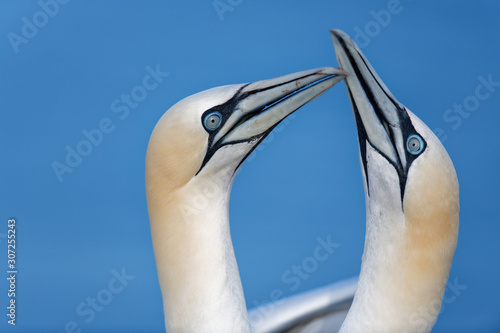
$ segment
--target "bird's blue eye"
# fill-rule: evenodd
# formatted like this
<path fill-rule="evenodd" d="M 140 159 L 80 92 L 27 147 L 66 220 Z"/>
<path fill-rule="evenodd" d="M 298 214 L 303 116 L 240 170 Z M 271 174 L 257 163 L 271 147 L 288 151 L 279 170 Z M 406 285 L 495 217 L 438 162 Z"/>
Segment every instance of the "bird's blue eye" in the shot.
<path fill-rule="evenodd" d="M 417 155 L 421 153 L 424 147 L 424 143 L 422 139 L 419 135 L 410 135 L 407 140 L 407 150 L 410 154 L 415 155 Z"/>
<path fill-rule="evenodd" d="M 218 111 L 207 114 L 205 117 L 203 123 L 205 127 L 208 131 L 213 131 L 219 127 L 222 121 L 222 116 Z"/>

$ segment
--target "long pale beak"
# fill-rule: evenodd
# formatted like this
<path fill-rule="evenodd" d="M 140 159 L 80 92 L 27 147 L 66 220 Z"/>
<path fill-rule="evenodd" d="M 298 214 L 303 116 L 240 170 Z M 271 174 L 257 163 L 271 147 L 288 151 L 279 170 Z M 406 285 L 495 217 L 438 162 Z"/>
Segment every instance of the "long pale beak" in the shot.
<path fill-rule="evenodd" d="M 341 69 L 329 67 L 303 71 L 272 79 L 259 81 L 253 83 L 242 85 L 234 97 L 222 105 L 216 106 L 214 110 L 222 111 L 227 117 L 220 130 L 210 141 L 208 150 L 200 170 L 216 152 L 222 146 L 244 142 L 255 142 L 254 148 L 284 119 L 302 106 L 325 92 L 350 74 Z"/>
<path fill-rule="evenodd" d="M 268 133 L 285 118 L 305 104 L 319 96 L 348 75 L 345 71 L 337 68 L 328 67 L 304 71 L 272 79 L 255 82 L 244 86 L 239 93 L 238 101 L 231 116 L 224 126 L 226 130 L 217 133 L 221 144 L 252 140 Z M 214 141 L 219 141 L 217 136 Z"/>
<path fill-rule="evenodd" d="M 366 58 L 350 37 L 341 30 L 330 30 L 338 62 L 341 67 L 351 74 L 346 79 L 346 85 L 351 102 L 356 122 L 362 159 L 366 171 L 366 144 L 370 145 L 382 154 L 390 163 L 394 165 L 400 177 L 401 187 L 403 193 L 408 168 L 412 158 L 407 152 L 406 145 L 409 136 L 416 132 L 412 124 L 406 108 L 393 95 L 382 81 Z"/>

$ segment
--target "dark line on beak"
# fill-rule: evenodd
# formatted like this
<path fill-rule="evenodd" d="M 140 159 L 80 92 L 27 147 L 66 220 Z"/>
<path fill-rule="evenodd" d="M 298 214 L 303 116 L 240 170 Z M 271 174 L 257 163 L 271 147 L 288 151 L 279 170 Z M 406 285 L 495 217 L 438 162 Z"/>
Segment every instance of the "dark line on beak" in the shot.
<path fill-rule="evenodd" d="M 356 124 L 359 120 L 363 128 L 363 136 L 358 127 L 358 135 L 360 143 L 360 150 L 362 146 L 365 149 L 361 156 L 366 155 L 366 145 L 362 143 L 363 139 L 368 141 L 372 147 L 388 161 L 392 165 L 393 165 L 398 175 L 400 185 L 401 201 L 403 201 L 407 175 L 407 169 L 403 168 L 403 164 L 399 155 L 396 145 L 395 139 L 391 129 L 391 125 L 386 119 L 376 99 L 372 89 L 365 79 L 357 63 L 351 53 L 344 40 L 340 36 L 336 36 L 341 45 L 361 85 L 363 90 L 379 121 L 385 129 L 395 153 L 397 161 L 393 161 L 373 144 L 367 134 L 360 116 L 355 102 L 350 89 L 348 89 L 353 107 L 353 111 L 357 114 L 356 119 Z M 397 113 L 400 124 L 402 123 L 400 105 L 391 98 L 380 84 L 370 69 L 362 55 L 358 53 L 360 56 L 366 68 L 377 84 L 384 93 L 387 98 L 393 103 L 398 112 Z M 367 181 L 367 190 L 368 188 L 368 174 L 366 156 L 364 156 L 363 159 Z"/>
<path fill-rule="evenodd" d="M 240 118 L 227 132 L 224 136 L 219 139 L 214 145 L 212 142 L 212 136 L 209 138 L 208 149 L 202 164 L 196 175 L 201 171 L 218 149 L 230 144 L 235 144 L 245 142 L 249 142 L 257 139 L 259 141 L 244 158 L 238 165 L 235 171 L 235 173 L 244 161 L 271 131 L 286 118 L 297 110 L 298 108 L 292 111 L 286 116 L 281 119 L 275 124 L 260 134 L 241 140 L 230 142 L 221 143 L 224 138 L 240 125 L 254 117 L 261 114 L 275 106 L 296 95 L 318 84 L 337 76 L 337 74 L 331 74 L 308 84 L 284 96 L 276 98 L 266 105 L 253 111 L 248 113 Z M 250 84 L 248 84 L 239 89 L 237 93 L 227 102 L 223 104 L 227 104 L 231 101 L 232 112 L 236 108 L 240 101 L 251 95 L 294 82 L 314 75 L 318 75 L 320 72 L 316 72 L 307 75 L 261 89 L 257 89 L 246 92 L 240 94 L 241 90 Z M 224 125 L 222 123 L 221 129 Z"/>

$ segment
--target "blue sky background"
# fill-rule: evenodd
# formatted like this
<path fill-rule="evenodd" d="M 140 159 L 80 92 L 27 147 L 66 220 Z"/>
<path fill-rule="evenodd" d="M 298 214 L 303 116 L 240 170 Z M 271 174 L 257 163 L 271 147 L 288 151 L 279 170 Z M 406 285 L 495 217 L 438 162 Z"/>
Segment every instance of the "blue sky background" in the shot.
<path fill-rule="evenodd" d="M 500 82 L 500 48 L 498 43 L 500 3 L 488 1 L 321 1 L 307 2 L 240 0 L 221 0 L 230 10 L 218 14 L 212 1 L 189 2 L 177 1 L 70 1 L 55 8 L 52 0 L 32 1 L 1 1 L 0 13 L 0 273 L 0 332 L 62 332 L 80 329 L 84 332 L 160 332 L 164 329 L 160 292 L 156 275 L 144 189 L 144 159 L 150 132 L 165 110 L 183 97 L 215 86 L 266 79 L 312 68 L 337 65 L 328 29 L 339 28 L 356 38 L 369 60 L 395 96 L 440 135 L 455 164 L 461 188 L 461 223 L 458 247 L 450 274 L 451 285 L 434 332 L 500 332 L 500 241 L 498 151 L 496 136 L 500 122 L 500 84 L 491 85 L 478 100 L 476 89 L 485 80 Z M 235 180 L 230 207 L 232 235 L 248 307 L 267 303 L 274 288 L 289 296 L 358 274 L 364 241 L 365 207 L 355 127 L 343 82 L 302 109 L 277 129 L 246 162 Z M 7 325 L 6 235 L 9 216 L 17 219 L 17 327 Z M 67 148 L 76 149 L 85 137 L 82 131 L 98 128 L 104 119 L 108 130 L 100 143 L 59 181 L 51 166 L 54 161 L 65 163 Z M 332 255 L 294 284 L 282 276 L 312 256 L 319 237 L 340 244 Z M 163 72 L 156 87 L 140 97 L 143 79 L 149 68 Z M 134 93 L 142 99 L 125 113 L 121 95 Z M 97 296 L 107 303 L 92 315 L 86 301 Z M 129 279 L 120 284 L 113 276 L 124 271 Z M 467 106 L 459 114 L 454 104 Z M 52 15 L 40 14 L 43 6 Z M 35 21 L 37 32 L 27 26 Z"/>

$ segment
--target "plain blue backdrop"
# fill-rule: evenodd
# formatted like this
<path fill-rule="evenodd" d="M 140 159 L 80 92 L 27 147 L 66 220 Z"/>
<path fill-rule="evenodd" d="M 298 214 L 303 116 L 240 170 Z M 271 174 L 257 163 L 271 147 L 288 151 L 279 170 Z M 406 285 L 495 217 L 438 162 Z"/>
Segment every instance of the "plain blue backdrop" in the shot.
<path fill-rule="evenodd" d="M 433 332 L 500 332 L 500 221 L 498 214 L 500 180 L 497 133 L 500 124 L 499 3 L 488 1 L 322 1 L 306 2 L 245 0 L 197 1 L 61 1 L 8 1 L 0 3 L 0 278 L 0 332 L 69 332 L 160 332 L 164 329 L 161 298 L 155 269 L 144 188 L 144 161 L 149 135 L 160 116 L 175 102 L 193 93 L 216 86 L 271 78 L 311 68 L 337 65 L 328 29 L 339 28 L 353 36 L 394 95 L 440 135 L 455 165 L 461 188 L 461 222 L 459 239 L 443 309 Z M 276 288 L 286 296 L 310 290 L 358 274 L 364 242 L 365 204 L 358 155 L 357 138 L 351 108 L 343 82 L 339 84 L 280 125 L 243 166 L 235 180 L 230 209 L 232 235 L 248 308 L 268 302 Z M 16 327 L 7 324 L 7 221 L 11 216 L 17 219 Z M 333 240 L 338 246 L 328 259 L 310 267 L 307 276 L 294 275 L 294 284 L 288 278 L 294 265 L 302 265 L 313 253 L 319 238 Z M 88 145 L 84 134 L 101 126 L 108 131 Z M 151 71 L 158 71 L 156 81 L 148 81 L 150 90 L 144 88 L 143 79 Z M 80 158 L 66 159 L 68 151 L 79 149 L 87 155 Z M 94 310 L 87 304 L 95 297 L 104 305 Z M 53 165 L 67 165 L 58 178 Z M 135 100 L 125 101 L 131 93 Z"/>

